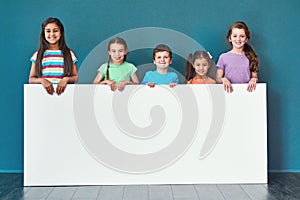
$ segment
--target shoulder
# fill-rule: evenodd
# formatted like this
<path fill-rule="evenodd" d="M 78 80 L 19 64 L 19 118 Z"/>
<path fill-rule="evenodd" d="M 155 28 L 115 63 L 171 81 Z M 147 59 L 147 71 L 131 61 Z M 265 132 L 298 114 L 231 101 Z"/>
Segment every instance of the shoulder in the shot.
<path fill-rule="evenodd" d="M 156 71 L 147 71 L 145 74 L 145 76 L 150 76 L 156 74 Z"/>
<path fill-rule="evenodd" d="M 101 64 L 100 68 L 107 68 L 108 64 L 106 63 L 102 63 L 104 64 Z"/>
<path fill-rule="evenodd" d="M 32 60 L 36 60 L 38 51 L 36 51 L 32 54 L 31 59 Z"/>
<path fill-rule="evenodd" d="M 97 71 L 99 71 L 103 72 L 107 70 L 107 63 L 103 63 L 98 69 Z"/>
<path fill-rule="evenodd" d="M 233 54 L 229 51 L 221 53 L 219 57 L 222 58 L 222 57 L 226 57 L 231 55 Z"/>
<path fill-rule="evenodd" d="M 32 56 L 31 55 L 30 61 L 35 63 L 37 59 L 37 55 L 38 51 L 35 51 Z"/>
<path fill-rule="evenodd" d="M 76 57 L 76 56 L 75 52 L 71 49 L 70 48 L 70 53 L 71 55 Z"/>
<path fill-rule="evenodd" d="M 167 73 L 171 76 L 175 76 L 173 77 L 177 76 L 176 77 L 178 76 L 177 73 L 173 72 L 169 72 Z"/>
<path fill-rule="evenodd" d="M 125 61 L 123 64 L 124 65 L 128 67 L 129 68 L 136 68 L 134 64 L 130 63 Z"/>

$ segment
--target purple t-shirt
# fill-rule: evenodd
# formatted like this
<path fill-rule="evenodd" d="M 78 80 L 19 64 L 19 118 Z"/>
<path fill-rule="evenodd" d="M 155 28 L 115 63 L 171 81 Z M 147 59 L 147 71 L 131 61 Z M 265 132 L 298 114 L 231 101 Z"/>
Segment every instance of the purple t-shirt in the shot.
<path fill-rule="evenodd" d="M 217 63 L 218 68 L 223 69 L 224 73 L 224 77 L 225 77 L 232 83 L 248 83 L 250 80 L 251 76 L 248 58 L 245 55 L 237 54 L 231 52 L 228 52 L 221 54 Z"/>

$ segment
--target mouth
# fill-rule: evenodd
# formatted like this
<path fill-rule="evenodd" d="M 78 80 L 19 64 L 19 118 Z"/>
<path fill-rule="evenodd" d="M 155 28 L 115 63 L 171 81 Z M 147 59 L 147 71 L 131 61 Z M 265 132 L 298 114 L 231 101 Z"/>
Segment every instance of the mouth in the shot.
<path fill-rule="evenodd" d="M 120 60 L 122 58 L 120 57 L 114 57 L 114 60 Z"/>
<path fill-rule="evenodd" d="M 48 37 L 49 40 L 56 40 L 56 37 Z"/>
<path fill-rule="evenodd" d="M 204 70 L 195 70 L 200 73 L 204 73 Z"/>
<path fill-rule="evenodd" d="M 243 43 L 241 42 L 233 42 L 237 45 L 241 45 Z"/>

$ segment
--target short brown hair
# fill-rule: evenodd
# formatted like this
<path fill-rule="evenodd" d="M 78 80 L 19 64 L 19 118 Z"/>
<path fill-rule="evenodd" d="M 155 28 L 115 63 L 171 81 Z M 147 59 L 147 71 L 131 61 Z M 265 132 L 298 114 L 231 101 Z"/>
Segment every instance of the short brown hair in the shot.
<path fill-rule="evenodd" d="M 172 53 L 171 49 L 166 45 L 164 44 L 160 44 L 156 46 L 153 52 L 153 60 L 155 59 L 155 55 L 157 52 L 161 52 L 166 51 L 169 53 L 171 60 L 172 58 Z"/>

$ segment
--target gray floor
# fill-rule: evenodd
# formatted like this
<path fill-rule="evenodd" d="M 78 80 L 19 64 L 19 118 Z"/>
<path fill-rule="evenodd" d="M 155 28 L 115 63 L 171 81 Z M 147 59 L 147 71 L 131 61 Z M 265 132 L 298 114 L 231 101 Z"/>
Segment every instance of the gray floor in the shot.
<path fill-rule="evenodd" d="M 0 174 L 0 199 L 7 199 L 12 200 L 16 199 L 35 200 L 45 199 L 50 200 L 68 199 L 81 200 L 97 199 L 106 200 L 200 200 L 269 200 L 273 199 L 284 200 L 295 200 L 300 199 L 300 173 L 269 173 L 269 184 L 241 184 L 231 185 L 225 184 L 221 185 L 217 184 L 207 185 L 199 185 L 195 184 L 191 185 L 126 185 L 104 186 L 79 186 L 57 187 L 23 187 L 22 182 L 23 178 L 22 174 Z"/>

